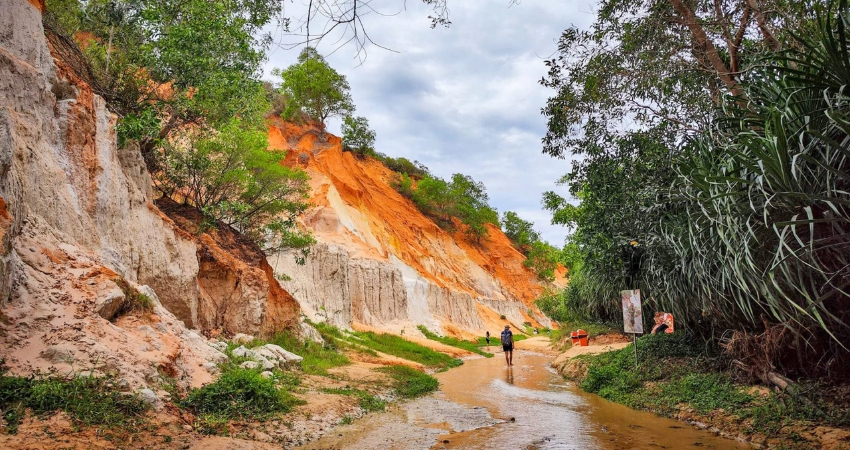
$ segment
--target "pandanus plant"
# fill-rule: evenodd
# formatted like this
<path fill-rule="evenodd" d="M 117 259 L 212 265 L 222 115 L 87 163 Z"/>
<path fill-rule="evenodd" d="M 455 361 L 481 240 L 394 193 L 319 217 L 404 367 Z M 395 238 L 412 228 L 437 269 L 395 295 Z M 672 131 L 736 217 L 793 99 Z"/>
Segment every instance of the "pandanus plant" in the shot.
<path fill-rule="evenodd" d="M 763 320 L 784 323 L 797 330 L 818 328 L 827 332 L 839 344 L 850 346 L 846 341 L 850 311 L 850 156 L 850 54 L 848 50 L 848 8 L 843 1 L 836 11 L 828 9 L 822 13 L 816 25 L 795 35 L 788 50 L 767 56 L 747 75 L 743 97 L 729 98 L 722 116 L 714 129 L 691 142 L 678 169 L 679 178 L 664 195 L 676 205 L 657 221 L 658 234 L 667 252 L 647 256 L 643 276 L 670 308 L 692 318 L 695 311 L 714 315 L 718 322 L 739 328 L 757 328 Z M 671 266 L 679 268 L 671 274 Z"/>

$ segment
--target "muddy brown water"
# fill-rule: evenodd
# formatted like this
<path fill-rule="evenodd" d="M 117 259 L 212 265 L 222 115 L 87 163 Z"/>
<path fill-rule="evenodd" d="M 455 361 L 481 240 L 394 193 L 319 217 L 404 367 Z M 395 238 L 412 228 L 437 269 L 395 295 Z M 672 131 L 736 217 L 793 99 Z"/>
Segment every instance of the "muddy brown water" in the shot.
<path fill-rule="evenodd" d="M 630 409 L 582 391 L 549 368 L 551 357 L 518 351 L 512 368 L 507 367 L 501 353 L 494 357 L 468 360 L 462 366 L 437 375 L 441 385 L 439 392 L 426 397 L 395 405 L 386 413 L 368 415 L 352 424 L 338 427 L 321 439 L 304 445 L 303 449 L 604 449 L 745 449 L 748 445 L 714 435 L 681 422 Z"/>

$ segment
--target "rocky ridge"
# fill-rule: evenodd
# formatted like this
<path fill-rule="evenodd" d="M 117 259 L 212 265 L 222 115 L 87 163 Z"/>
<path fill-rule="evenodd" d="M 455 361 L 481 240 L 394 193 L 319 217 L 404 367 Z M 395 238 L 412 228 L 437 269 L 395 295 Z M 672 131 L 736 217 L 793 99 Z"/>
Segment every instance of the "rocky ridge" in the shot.
<path fill-rule="evenodd" d="M 288 150 L 286 163 L 303 168 L 311 175 L 313 208 L 303 216 L 303 224 L 315 234 L 319 242 L 305 266 L 297 266 L 287 252 L 271 256 L 269 260 L 284 287 L 299 301 L 305 314 L 314 320 L 327 321 L 341 327 L 362 325 L 398 333 L 403 330 L 417 333 L 415 326 L 422 324 L 435 331 L 470 338 L 499 330 L 506 320 L 518 326 L 527 321 L 538 327 L 554 325 L 532 304 L 544 288 L 522 264 L 524 258 L 497 227 L 489 226 L 490 238 L 478 244 L 467 240 L 461 232 L 449 233 L 440 228 L 389 185 L 396 174 L 374 159 L 360 159 L 342 149 L 340 139 L 308 125 L 301 126 L 272 119 L 269 132 L 271 145 Z"/>

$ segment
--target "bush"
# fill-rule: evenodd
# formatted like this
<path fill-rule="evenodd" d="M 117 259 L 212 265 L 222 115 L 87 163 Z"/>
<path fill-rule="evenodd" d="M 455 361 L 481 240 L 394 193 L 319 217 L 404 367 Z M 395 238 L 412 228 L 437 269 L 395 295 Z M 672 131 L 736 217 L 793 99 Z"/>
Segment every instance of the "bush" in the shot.
<path fill-rule="evenodd" d="M 257 370 L 237 368 L 229 368 L 214 382 L 197 389 L 193 389 L 185 399 L 179 401 L 179 406 L 185 408 L 202 417 L 212 418 L 214 423 L 219 423 L 223 420 L 243 419 L 248 420 L 265 420 L 276 414 L 289 412 L 293 406 L 302 403 L 287 392 L 276 387 L 273 379 L 263 378 Z"/>
<path fill-rule="evenodd" d="M 136 395 L 118 392 L 111 377 L 76 376 L 68 380 L 38 376 L 24 377 L 6 375 L 6 369 L 0 359 L 0 409 L 7 424 L 7 431 L 15 433 L 26 409 L 30 409 L 34 414 L 43 415 L 58 411 L 65 411 L 73 421 L 80 424 L 113 426 L 126 425 L 139 418 L 147 411 L 148 405 Z"/>
<path fill-rule="evenodd" d="M 393 387 L 394 393 L 400 397 L 405 398 L 413 398 L 425 395 L 438 389 L 440 384 L 437 379 L 429 375 L 412 368 L 405 366 L 391 366 L 375 369 L 386 373 L 394 380 Z"/>

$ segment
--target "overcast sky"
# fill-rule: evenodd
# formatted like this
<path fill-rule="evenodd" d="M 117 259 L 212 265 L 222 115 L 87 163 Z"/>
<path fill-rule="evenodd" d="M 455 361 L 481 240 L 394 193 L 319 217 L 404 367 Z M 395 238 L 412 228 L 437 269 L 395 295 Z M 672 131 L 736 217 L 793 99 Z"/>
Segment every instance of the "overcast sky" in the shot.
<path fill-rule="evenodd" d="M 541 140 L 546 130 L 546 121 L 539 111 L 553 92 L 539 85 L 538 81 L 546 74 L 545 60 L 555 52 L 560 33 L 572 24 L 586 28 L 593 20 L 593 2 L 586 0 L 558 1 L 525 1 L 512 5 L 508 1 L 449 0 L 451 27 L 430 29 L 429 8 L 416 0 L 408 0 L 406 10 L 397 15 L 384 17 L 374 14 L 365 18 L 366 30 L 375 42 L 398 52 L 387 51 L 374 46 L 367 47 L 368 56 L 362 63 L 355 56 L 356 48 L 350 44 L 340 48 L 328 39 L 317 47 L 335 69 L 347 77 L 358 115 L 365 116 L 377 134 L 376 150 L 387 155 L 421 161 L 436 175 L 447 179 L 454 173 L 464 173 L 485 184 L 492 205 L 501 212 L 513 210 L 526 220 L 532 221 L 548 242 L 560 248 L 567 233 L 564 227 L 550 224 L 551 215 L 541 207 L 541 194 L 550 189 L 567 196 L 566 187 L 555 187 L 555 181 L 570 170 L 569 160 L 558 160 L 541 153 Z M 266 67 L 266 78 L 271 79 L 270 70 L 275 67 L 284 68 L 296 61 L 299 49 L 272 48 Z M 382 14 L 398 13 L 405 4 L 398 0 L 375 0 L 372 4 Z M 297 15 L 300 0 L 287 4 L 287 15 Z M 331 120 L 328 125 L 329 132 L 339 134 L 339 120 Z M 277 41 L 286 43 L 289 38 L 278 36 Z"/>

